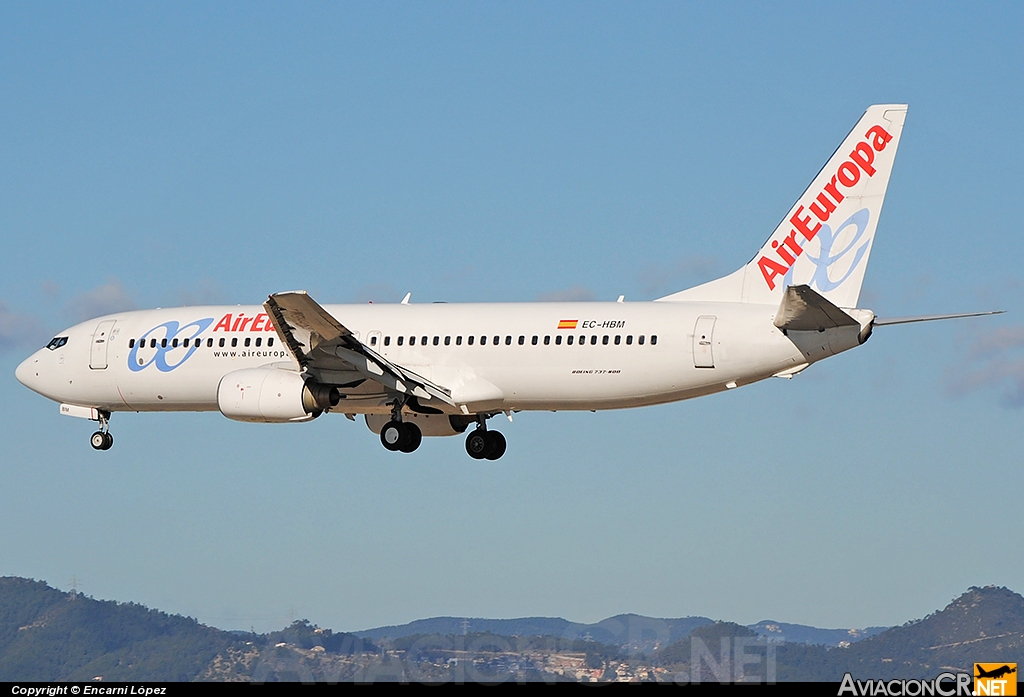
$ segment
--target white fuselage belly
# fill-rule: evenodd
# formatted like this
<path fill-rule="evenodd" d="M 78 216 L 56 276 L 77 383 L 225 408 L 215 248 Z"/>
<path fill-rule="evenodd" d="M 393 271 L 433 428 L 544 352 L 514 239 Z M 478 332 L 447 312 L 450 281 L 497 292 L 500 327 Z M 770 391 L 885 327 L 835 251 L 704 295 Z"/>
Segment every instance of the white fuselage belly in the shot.
<path fill-rule="evenodd" d="M 444 387 L 477 378 L 496 387 L 501 393 L 492 410 L 593 410 L 642 406 L 691 398 L 754 382 L 818 358 L 801 349 L 772 324 L 777 306 L 709 302 L 587 303 L 333 305 L 325 308 L 382 356 Z M 219 306 L 128 312 L 92 320 L 68 330 L 68 345 L 53 351 L 42 349 L 34 358 L 46 362 L 47 384 L 39 391 L 57 401 L 115 411 L 217 411 L 217 390 L 222 377 L 232 371 L 284 362 L 299 367 L 276 333 L 260 322 L 254 332 L 249 322 L 234 332 L 222 320 L 265 316 L 262 306 Z M 335 410 L 344 413 L 388 413 L 387 398 L 379 386 L 367 381 L 342 391 L 345 397 Z M 709 338 L 714 367 L 695 367 L 694 331 L 699 317 L 714 317 L 713 334 Z M 115 320 L 103 356 L 97 355 L 92 338 L 101 322 Z M 435 400 L 423 403 L 455 414 L 457 410 Z M 575 329 L 557 328 L 561 320 L 576 320 Z M 843 349 L 822 349 L 821 358 Z M 181 328 L 173 337 L 164 325 Z M 146 347 L 136 346 L 145 335 Z"/>

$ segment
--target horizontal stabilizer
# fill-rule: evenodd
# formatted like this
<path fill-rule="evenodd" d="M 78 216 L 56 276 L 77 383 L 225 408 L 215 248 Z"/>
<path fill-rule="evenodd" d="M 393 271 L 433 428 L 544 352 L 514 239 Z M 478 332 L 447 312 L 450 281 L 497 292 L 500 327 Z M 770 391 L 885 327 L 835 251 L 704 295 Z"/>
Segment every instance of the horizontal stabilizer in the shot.
<path fill-rule="evenodd" d="M 967 313 L 949 314 L 929 315 L 889 318 L 885 319 L 881 318 L 877 318 L 873 321 L 874 326 L 881 326 L 941 320 L 993 315 L 1005 313 L 1001 310 L 999 311 L 988 311 Z"/>
<path fill-rule="evenodd" d="M 858 321 L 806 285 L 787 286 L 774 322 L 778 329 L 800 331 L 818 331 L 830 328 L 859 325 Z"/>

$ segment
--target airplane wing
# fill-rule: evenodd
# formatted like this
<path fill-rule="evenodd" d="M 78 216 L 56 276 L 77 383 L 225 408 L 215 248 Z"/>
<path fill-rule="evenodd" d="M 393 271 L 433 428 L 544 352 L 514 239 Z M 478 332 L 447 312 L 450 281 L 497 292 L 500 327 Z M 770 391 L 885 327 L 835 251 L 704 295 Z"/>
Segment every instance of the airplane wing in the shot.
<path fill-rule="evenodd" d="M 367 379 L 377 382 L 389 390 L 427 400 L 435 398 L 454 407 L 450 390 L 389 361 L 358 340 L 354 334 L 317 303 L 304 290 L 271 294 L 263 307 L 273 319 L 274 328 L 281 340 L 289 347 L 301 366 L 324 384 L 346 386 Z"/>

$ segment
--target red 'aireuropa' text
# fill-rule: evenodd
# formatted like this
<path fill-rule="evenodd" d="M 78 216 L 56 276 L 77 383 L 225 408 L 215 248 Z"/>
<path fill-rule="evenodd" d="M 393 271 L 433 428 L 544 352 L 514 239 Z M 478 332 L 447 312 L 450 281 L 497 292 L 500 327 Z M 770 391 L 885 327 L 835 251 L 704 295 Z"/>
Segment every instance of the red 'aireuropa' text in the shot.
<path fill-rule="evenodd" d="M 859 183 L 862 173 L 870 177 L 877 172 L 873 165 L 876 152 L 881 152 L 893 137 L 878 124 L 867 131 L 862 141 L 857 144 L 827 183 L 808 208 L 817 220 L 806 213 L 803 205 L 799 205 L 789 221 L 794 227 L 782 240 L 771 240 L 771 246 L 775 251 L 777 259 L 761 256 L 757 263 L 770 290 L 774 290 L 776 277 L 785 275 L 803 252 L 803 247 L 796 237 L 798 231 L 805 241 L 811 241 L 845 197 L 840 188 L 850 189 Z"/>

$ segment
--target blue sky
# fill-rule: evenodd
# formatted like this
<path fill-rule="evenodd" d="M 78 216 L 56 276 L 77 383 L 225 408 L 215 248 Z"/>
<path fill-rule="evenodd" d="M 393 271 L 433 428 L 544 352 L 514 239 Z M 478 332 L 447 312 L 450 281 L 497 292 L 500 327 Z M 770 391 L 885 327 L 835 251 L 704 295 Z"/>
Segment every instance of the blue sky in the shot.
<path fill-rule="evenodd" d="M 0 425 L 0 573 L 33 577 L 103 598 L 141 602 L 225 628 L 273 629 L 301 616 L 336 630 L 353 630 L 441 614 L 498 617 L 550 615 L 591 622 L 622 611 L 662 616 L 703 615 L 749 623 L 768 618 L 826 626 L 894 625 L 937 609 L 971 585 L 999 584 L 1024 592 L 1024 534 L 1013 500 L 1020 485 L 1024 361 L 1020 217 L 1024 107 L 1023 9 L 1017 4 L 636 3 L 62 4 L 4 3 L 0 11 L 0 403 L 7 417 Z M 245 426 L 214 414 L 116 415 L 116 448 L 101 454 L 88 448 L 89 423 L 58 416 L 57 407 L 14 381 L 16 364 L 62 327 L 109 311 L 204 302 L 255 303 L 274 291 L 304 288 L 322 302 L 469 301 L 529 301 L 555 298 L 648 300 L 728 272 L 749 260 L 869 103 L 908 102 L 910 109 L 860 302 L 883 316 L 1006 308 L 1002 317 L 877 330 L 869 344 L 798 375 L 695 401 L 625 412 L 524 414 L 502 427 L 510 446 L 501 462 L 481 464 L 466 457 L 461 439 L 429 439 L 414 457 L 388 454 L 364 425 L 333 416 L 300 426 Z"/>

